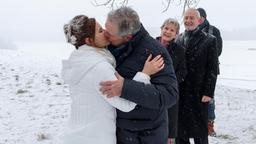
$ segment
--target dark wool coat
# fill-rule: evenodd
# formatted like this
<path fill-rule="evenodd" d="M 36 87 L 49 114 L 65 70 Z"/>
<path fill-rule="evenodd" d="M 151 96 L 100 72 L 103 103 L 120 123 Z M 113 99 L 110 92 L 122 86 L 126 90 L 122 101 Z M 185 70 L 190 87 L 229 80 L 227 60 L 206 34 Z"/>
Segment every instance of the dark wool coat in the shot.
<path fill-rule="evenodd" d="M 161 137 L 153 136 L 155 140 L 159 139 L 159 144 L 166 143 L 168 135 L 167 122 L 168 118 L 167 113 L 167 109 L 175 104 L 177 100 L 178 96 L 178 89 L 176 77 L 174 71 L 172 64 L 172 61 L 166 49 L 163 48 L 155 39 L 151 37 L 142 25 L 140 31 L 136 33 L 133 37 L 131 41 L 124 45 L 120 47 L 116 48 L 110 46 L 109 49 L 115 57 L 117 62 L 117 66 L 116 69 L 120 75 L 124 77 L 125 79 L 122 91 L 121 97 L 128 100 L 135 102 L 137 105 L 135 109 L 130 112 L 122 112 L 117 109 L 117 127 L 122 130 L 128 130 L 129 132 L 133 131 L 134 133 L 139 131 L 138 137 L 147 137 L 145 136 L 153 134 L 155 129 L 162 133 Z M 144 83 L 133 81 L 132 79 L 137 72 L 142 71 L 145 62 L 150 53 L 154 56 L 161 54 L 164 59 L 165 67 L 159 72 L 151 76 L 151 84 L 144 85 Z M 118 140 L 124 138 L 126 136 L 118 136 Z"/>
<path fill-rule="evenodd" d="M 208 96 L 213 97 L 216 83 L 217 76 L 218 58 L 216 44 L 216 38 L 211 35 L 207 34 L 203 32 L 198 28 L 193 31 L 186 31 L 180 35 L 177 39 L 177 43 L 183 45 L 186 50 L 186 64 L 188 73 L 187 74 L 184 82 L 180 86 L 179 114 L 179 124 L 178 133 L 179 137 L 186 137 L 184 138 L 193 137 L 203 137 L 208 135 L 208 129 L 207 125 L 208 119 L 208 103 L 202 103 L 201 100 L 204 95 Z"/>
<path fill-rule="evenodd" d="M 170 55 L 173 62 L 173 65 L 174 69 L 177 79 L 178 83 L 179 83 L 183 82 L 187 73 L 186 64 L 185 55 L 185 51 L 184 47 L 181 46 L 176 43 L 177 42 L 171 41 L 167 47 L 167 50 Z"/>
<path fill-rule="evenodd" d="M 185 77 L 187 73 L 185 55 L 185 51 L 184 47 L 180 46 L 173 40 L 172 41 L 171 40 L 166 48 L 172 59 L 173 63 L 173 65 L 177 79 L 177 80 L 179 84 L 184 81 Z M 173 138 L 177 137 L 178 123 L 178 104 L 177 102 L 174 106 L 168 109 L 169 129 L 169 138 Z M 160 37 L 155 38 L 160 41 Z"/>
<path fill-rule="evenodd" d="M 219 29 L 212 25 L 211 26 L 207 19 L 205 19 L 204 23 L 203 23 L 199 26 L 201 30 L 212 35 L 215 37 L 216 37 L 217 48 L 218 56 L 220 56 L 222 52 L 223 42 Z M 218 64 L 218 74 L 220 73 L 219 66 Z"/>

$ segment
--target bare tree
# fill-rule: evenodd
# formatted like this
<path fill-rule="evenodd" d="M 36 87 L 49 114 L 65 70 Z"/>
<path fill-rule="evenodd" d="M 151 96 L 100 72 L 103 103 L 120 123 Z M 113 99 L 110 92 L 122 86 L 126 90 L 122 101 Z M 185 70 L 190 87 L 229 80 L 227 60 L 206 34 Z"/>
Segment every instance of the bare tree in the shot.
<path fill-rule="evenodd" d="M 111 8 L 112 9 L 115 7 L 123 6 L 127 5 L 129 0 L 103 0 L 103 2 L 98 2 L 101 0 L 94 0 L 93 5 L 98 6 L 106 6 Z"/>
<path fill-rule="evenodd" d="M 185 11 L 186 7 L 192 7 L 197 5 L 200 0 L 162 0 L 163 4 L 165 5 L 163 11 L 164 12 L 166 12 L 169 8 L 171 4 L 182 5 L 183 5 L 183 14 Z M 124 6 L 128 4 L 129 0 L 94 0 L 93 5 L 98 6 L 106 6 L 112 9 L 116 7 Z M 99 2 L 100 1 L 102 2 Z"/>

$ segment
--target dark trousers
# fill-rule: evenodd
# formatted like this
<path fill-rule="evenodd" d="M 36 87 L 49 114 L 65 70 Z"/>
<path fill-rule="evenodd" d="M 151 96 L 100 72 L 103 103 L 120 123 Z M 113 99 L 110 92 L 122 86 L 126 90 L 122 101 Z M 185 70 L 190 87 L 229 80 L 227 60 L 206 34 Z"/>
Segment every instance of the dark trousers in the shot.
<path fill-rule="evenodd" d="M 197 144 L 208 144 L 208 136 L 200 138 L 194 138 L 194 143 Z M 177 144 L 192 144 L 189 142 L 189 138 L 177 138 L 176 143 Z"/>
<path fill-rule="evenodd" d="M 150 129 L 141 131 L 132 131 L 120 128 L 117 128 L 116 134 L 117 136 L 117 144 L 167 144 L 168 140 L 168 133 L 167 124 L 162 124 L 162 125 L 154 129 Z"/>

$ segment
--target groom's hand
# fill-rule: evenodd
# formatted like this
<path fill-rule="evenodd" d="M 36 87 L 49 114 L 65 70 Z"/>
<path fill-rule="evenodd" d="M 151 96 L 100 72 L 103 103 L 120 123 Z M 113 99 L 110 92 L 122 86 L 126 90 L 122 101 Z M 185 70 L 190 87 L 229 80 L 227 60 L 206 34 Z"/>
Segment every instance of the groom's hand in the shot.
<path fill-rule="evenodd" d="M 114 96 L 119 96 L 121 95 L 124 81 L 124 78 L 120 75 L 117 73 L 115 73 L 115 74 L 117 78 L 117 80 L 109 81 L 104 81 L 100 82 L 100 91 L 109 98 L 113 97 Z"/>

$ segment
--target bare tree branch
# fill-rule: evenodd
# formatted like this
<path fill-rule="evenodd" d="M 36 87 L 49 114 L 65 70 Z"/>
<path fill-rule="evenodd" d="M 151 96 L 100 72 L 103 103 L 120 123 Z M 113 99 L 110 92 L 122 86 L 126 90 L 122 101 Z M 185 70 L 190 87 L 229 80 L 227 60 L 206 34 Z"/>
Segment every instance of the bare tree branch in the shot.
<path fill-rule="evenodd" d="M 169 9 L 171 2 L 172 1 L 174 0 L 167 0 L 167 4 L 166 8 L 161 12 L 165 12 Z"/>
<path fill-rule="evenodd" d="M 112 9 L 114 8 L 114 5 L 116 0 L 107 0 L 107 1 L 102 3 L 98 3 L 98 1 L 96 0 L 93 1 L 95 2 L 91 3 L 95 6 L 104 6 L 108 7 Z"/>
<path fill-rule="evenodd" d="M 104 3 L 100 3 L 100 4 L 96 1 L 98 0 L 94 0 L 94 2 L 92 4 L 95 6 L 105 6 L 109 5 L 109 2 L 110 4 L 112 0 L 108 0 Z"/>
<path fill-rule="evenodd" d="M 188 3 L 188 0 L 185 0 L 183 7 L 182 15 L 184 15 L 186 7 Z"/>
<path fill-rule="evenodd" d="M 127 5 L 129 0 L 116 0 L 118 1 L 114 0 L 106 0 L 106 1 L 102 3 L 98 3 L 98 2 L 99 1 L 95 0 L 94 1 L 93 5 L 96 6 L 107 6 L 111 8 L 112 9 L 114 9 L 115 4 L 118 6 L 116 7 L 121 6 Z M 115 3 L 120 2 L 117 4 Z"/>
<path fill-rule="evenodd" d="M 120 2 L 120 6 L 121 5 L 124 6 L 122 5 L 127 5 L 129 0 L 124 0 Z"/>
<path fill-rule="evenodd" d="M 188 8 L 196 6 L 200 0 L 165 0 L 167 4 L 163 11 L 161 12 L 166 12 L 169 8 L 171 4 L 177 3 L 177 5 L 183 5 L 183 9 L 182 12 L 183 15 L 187 6 Z"/>
<path fill-rule="evenodd" d="M 200 0 L 165 0 L 167 4 L 166 5 L 166 6 L 162 12 L 166 12 L 169 9 L 170 5 L 175 3 L 178 2 L 178 5 L 183 5 L 183 10 L 182 14 L 184 14 L 186 7 L 190 8 L 191 7 L 196 6 Z M 114 9 L 115 5 L 116 7 L 123 6 L 124 6 L 128 4 L 129 0 L 106 0 L 105 2 L 101 3 L 96 2 L 99 0 L 94 0 L 94 5 L 97 6 L 108 6 L 112 9 Z"/>

